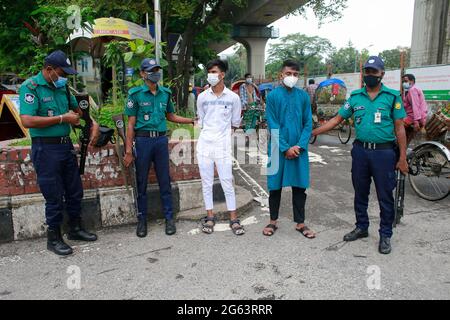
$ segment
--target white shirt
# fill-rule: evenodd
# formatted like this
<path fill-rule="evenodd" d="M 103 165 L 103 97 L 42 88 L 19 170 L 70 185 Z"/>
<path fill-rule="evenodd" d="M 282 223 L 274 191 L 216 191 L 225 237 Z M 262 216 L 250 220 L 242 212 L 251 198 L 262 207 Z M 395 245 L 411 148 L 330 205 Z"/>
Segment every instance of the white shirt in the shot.
<path fill-rule="evenodd" d="M 220 96 L 216 96 L 211 87 L 200 94 L 197 100 L 197 114 L 201 131 L 197 147 L 197 152 L 206 155 L 212 156 L 213 152 L 217 158 L 223 156 L 223 152 L 231 152 L 231 127 L 240 127 L 241 119 L 241 112 L 242 108 L 240 99 L 238 95 L 225 87 L 224 90 Z"/>

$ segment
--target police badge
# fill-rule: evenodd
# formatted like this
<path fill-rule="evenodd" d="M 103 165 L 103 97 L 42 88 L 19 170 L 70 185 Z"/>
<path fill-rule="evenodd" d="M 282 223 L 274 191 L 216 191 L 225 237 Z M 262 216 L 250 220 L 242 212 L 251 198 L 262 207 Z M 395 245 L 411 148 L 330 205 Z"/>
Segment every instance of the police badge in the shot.
<path fill-rule="evenodd" d="M 49 109 L 48 112 L 48 117 L 53 117 L 54 115 L 54 110 Z"/>
<path fill-rule="evenodd" d="M 150 116 L 147 114 L 144 115 L 144 120 L 147 121 L 151 120 L 150 119 Z"/>

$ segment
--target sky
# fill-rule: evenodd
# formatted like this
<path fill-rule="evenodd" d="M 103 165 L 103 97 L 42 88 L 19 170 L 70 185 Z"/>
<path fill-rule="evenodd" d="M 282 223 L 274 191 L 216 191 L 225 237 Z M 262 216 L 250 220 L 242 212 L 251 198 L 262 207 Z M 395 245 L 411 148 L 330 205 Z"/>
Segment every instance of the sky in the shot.
<path fill-rule="evenodd" d="M 343 13 L 343 18 L 335 22 L 325 24 L 318 28 L 318 21 L 311 10 L 307 12 L 307 19 L 300 16 L 291 16 L 288 18 L 282 18 L 271 25 L 280 30 L 280 37 L 299 32 L 311 36 L 318 36 L 329 39 L 336 48 L 346 47 L 350 39 L 354 46 L 359 50 L 366 48 L 373 54 L 377 54 L 383 50 L 396 48 L 398 46 L 411 46 L 413 20 L 414 6 L 414 0 L 348 0 L 348 6 Z M 228 49 L 224 54 L 229 54 L 234 51 Z M 269 40 L 269 44 L 278 40 Z M 270 47 L 268 44 L 266 50 Z"/>

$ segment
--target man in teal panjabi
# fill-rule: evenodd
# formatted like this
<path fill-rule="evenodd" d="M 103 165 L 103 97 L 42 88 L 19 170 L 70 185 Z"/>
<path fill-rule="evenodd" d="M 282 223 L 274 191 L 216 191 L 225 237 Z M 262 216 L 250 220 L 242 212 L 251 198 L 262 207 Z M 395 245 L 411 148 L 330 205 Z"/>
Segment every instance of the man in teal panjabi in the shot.
<path fill-rule="evenodd" d="M 344 241 L 354 241 L 358 239 L 368 237 L 369 220 L 367 211 L 370 191 L 371 180 L 374 180 L 381 212 L 379 252 L 383 254 L 389 254 L 392 250 L 390 240 L 393 234 L 393 225 L 395 216 L 393 190 L 396 186 L 396 168 L 405 174 L 409 173 L 406 158 L 406 137 L 403 120 L 406 116 L 400 92 L 389 88 L 382 84 L 382 80 L 385 74 L 384 63 L 381 58 L 372 55 L 364 66 L 364 77 L 365 87 L 352 93 L 349 99 L 340 110 L 337 116 L 321 127 L 313 131 L 314 135 L 322 134 L 332 129 L 344 120 L 353 116 L 356 130 L 356 138 L 352 152 L 352 180 L 355 192 L 354 206 L 356 215 L 356 229 L 344 237 Z"/>
<path fill-rule="evenodd" d="M 145 82 L 143 85 L 130 89 L 124 113 L 128 116 L 128 124 L 126 150 L 124 161 L 127 168 L 134 159 L 132 146 L 135 141 L 136 157 L 135 161 L 138 195 L 138 223 L 136 233 L 138 237 L 143 238 L 147 236 L 147 194 L 148 174 L 152 164 L 154 164 L 159 185 L 161 202 L 166 221 L 165 231 L 167 235 L 175 235 L 176 229 L 173 213 L 171 186 L 169 167 L 169 155 L 166 119 L 171 122 L 183 124 L 194 124 L 195 120 L 174 115 L 174 109 L 171 90 L 158 84 L 161 78 L 161 67 L 154 58 L 146 58 L 141 62 L 140 75 Z"/>
<path fill-rule="evenodd" d="M 310 184 L 308 148 L 312 130 L 312 113 L 310 99 L 306 92 L 296 87 L 299 79 L 299 65 L 294 61 L 284 61 L 281 71 L 282 84 L 268 95 L 266 103 L 266 116 L 271 137 L 268 149 L 269 156 L 268 167 L 268 188 L 270 192 L 269 202 L 270 210 L 270 223 L 263 231 L 264 236 L 272 236 L 276 232 L 281 198 L 282 188 L 287 187 L 292 187 L 292 195 L 294 218 L 297 225 L 296 230 L 309 239 L 315 238 L 315 233 L 305 225 L 305 216 L 306 190 Z"/>

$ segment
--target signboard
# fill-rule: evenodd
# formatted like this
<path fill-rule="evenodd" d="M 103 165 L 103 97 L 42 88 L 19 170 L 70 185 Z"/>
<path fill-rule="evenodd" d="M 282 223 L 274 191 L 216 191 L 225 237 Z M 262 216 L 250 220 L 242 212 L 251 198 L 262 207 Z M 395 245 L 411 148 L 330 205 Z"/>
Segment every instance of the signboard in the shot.
<path fill-rule="evenodd" d="M 385 76 L 383 79 L 383 84 L 392 89 L 400 91 L 402 82 L 401 79 L 401 70 L 393 70 L 389 71 L 386 71 Z"/>
<path fill-rule="evenodd" d="M 450 65 L 446 65 L 442 66 L 437 66 L 422 68 L 415 68 L 407 69 L 406 72 L 412 74 L 416 77 L 416 83 L 419 88 L 423 90 L 426 100 L 431 100 L 446 101 L 450 100 Z"/>
<path fill-rule="evenodd" d="M 2 98 L 0 105 L 0 141 L 22 138 L 28 137 L 28 130 L 24 128 L 21 122 L 20 117 L 20 108 L 19 95 L 15 94 L 5 94 Z"/>

